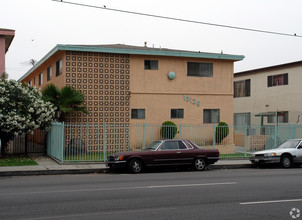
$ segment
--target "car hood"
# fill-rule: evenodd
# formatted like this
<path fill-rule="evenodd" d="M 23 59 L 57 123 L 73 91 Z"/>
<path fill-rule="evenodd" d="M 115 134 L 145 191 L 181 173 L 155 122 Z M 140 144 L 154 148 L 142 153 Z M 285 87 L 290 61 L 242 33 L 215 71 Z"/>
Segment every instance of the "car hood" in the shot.
<path fill-rule="evenodd" d="M 278 155 L 284 152 L 287 152 L 293 150 L 293 148 L 285 148 L 279 149 L 278 148 L 274 149 L 266 150 L 254 152 L 253 154 L 263 154 L 272 153 L 276 153 Z"/>
<path fill-rule="evenodd" d="M 116 156 L 130 156 L 139 155 L 152 153 L 154 151 L 148 150 L 142 150 L 140 151 L 133 151 L 121 152 L 113 154 Z"/>

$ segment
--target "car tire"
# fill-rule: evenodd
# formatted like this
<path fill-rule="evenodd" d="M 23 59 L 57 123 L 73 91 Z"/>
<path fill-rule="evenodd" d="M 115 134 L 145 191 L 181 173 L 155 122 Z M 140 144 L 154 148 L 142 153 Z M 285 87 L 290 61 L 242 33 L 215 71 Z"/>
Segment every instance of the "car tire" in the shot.
<path fill-rule="evenodd" d="M 288 155 L 283 155 L 280 160 L 280 163 L 283 168 L 288 168 L 292 167 L 293 163 L 292 156 Z"/>
<path fill-rule="evenodd" d="M 196 170 L 201 171 L 205 170 L 205 169 L 207 165 L 207 163 L 205 159 L 203 158 L 198 158 L 194 160 L 193 164 L 193 168 Z"/>
<path fill-rule="evenodd" d="M 128 164 L 128 171 L 131 173 L 138 173 L 142 172 L 143 168 L 143 164 L 141 160 L 137 159 L 132 159 Z"/>

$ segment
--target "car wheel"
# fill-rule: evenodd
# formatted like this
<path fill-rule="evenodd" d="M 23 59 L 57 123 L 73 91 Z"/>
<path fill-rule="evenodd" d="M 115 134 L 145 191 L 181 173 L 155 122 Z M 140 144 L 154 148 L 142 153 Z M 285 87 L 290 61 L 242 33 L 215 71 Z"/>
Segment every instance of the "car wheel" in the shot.
<path fill-rule="evenodd" d="M 289 155 L 283 155 L 281 158 L 280 162 L 282 167 L 285 168 L 290 168 L 292 166 L 293 160 L 292 162 L 292 157 Z"/>
<path fill-rule="evenodd" d="M 198 158 L 194 160 L 194 165 L 193 163 L 194 169 L 201 171 L 205 169 L 207 165 L 206 160 L 203 158 Z"/>
<path fill-rule="evenodd" d="M 143 164 L 141 160 L 137 159 L 133 159 L 129 162 L 128 167 L 129 172 L 134 173 L 138 173 L 142 172 L 143 166 Z"/>

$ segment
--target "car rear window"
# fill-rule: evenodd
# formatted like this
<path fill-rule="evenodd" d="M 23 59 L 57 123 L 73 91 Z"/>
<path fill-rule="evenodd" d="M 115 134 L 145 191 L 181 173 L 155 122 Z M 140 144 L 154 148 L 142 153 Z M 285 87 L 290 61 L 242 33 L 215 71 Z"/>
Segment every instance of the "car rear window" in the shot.
<path fill-rule="evenodd" d="M 187 149 L 187 148 L 182 141 L 180 141 L 178 142 L 179 146 L 179 149 Z"/>

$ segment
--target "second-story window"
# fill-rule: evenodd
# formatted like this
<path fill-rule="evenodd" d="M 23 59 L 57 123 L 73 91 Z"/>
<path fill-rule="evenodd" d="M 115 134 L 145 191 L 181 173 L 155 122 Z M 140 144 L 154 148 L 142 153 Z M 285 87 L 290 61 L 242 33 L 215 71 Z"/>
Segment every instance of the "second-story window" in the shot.
<path fill-rule="evenodd" d="M 38 84 L 39 86 L 43 84 L 43 73 L 40 73 L 38 77 Z"/>
<path fill-rule="evenodd" d="M 52 67 L 51 66 L 47 68 L 47 81 L 51 80 L 52 76 Z"/>
<path fill-rule="evenodd" d="M 268 80 L 267 85 L 268 87 L 279 86 L 284 85 L 288 85 L 288 73 L 285 74 L 275 75 L 268 76 Z"/>
<path fill-rule="evenodd" d="M 249 97 L 250 95 L 250 79 L 245 80 L 239 81 L 234 82 L 234 98 L 241 97 Z"/>
<path fill-rule="evenodd" d="M 187 76 L 204 77 L 213 77 L 213 63 L 208 63 L 192 62 L 188 62 L 187 65 Z"/>
<path fill-rule="evenodd" d="M 158 70 L 158 60 L 145 60 L 144 63 L 144 69 L 147 70 Z"/>
<path fill-rule="evenodd" d="M 61 59 L 57 61 L 56 64 L 56 76 L 58 76 L 62 74 L 62 67 L 63 69 L 62 63 L 62 59 Z"/>

